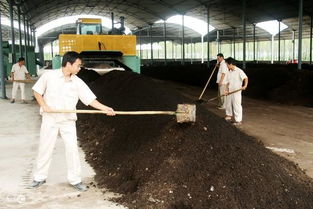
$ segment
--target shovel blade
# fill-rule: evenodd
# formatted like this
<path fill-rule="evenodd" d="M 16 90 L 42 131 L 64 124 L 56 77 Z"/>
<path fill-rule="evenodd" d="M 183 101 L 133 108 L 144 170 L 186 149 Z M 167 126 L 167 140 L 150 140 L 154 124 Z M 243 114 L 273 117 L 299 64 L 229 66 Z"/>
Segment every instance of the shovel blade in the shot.
<path fill-rule="evenodd" d="M 176 118 L 178 123 L 195 122 L 196 120 L 196 105 L 194 104 L 178 104 L 176 114 Z"/>

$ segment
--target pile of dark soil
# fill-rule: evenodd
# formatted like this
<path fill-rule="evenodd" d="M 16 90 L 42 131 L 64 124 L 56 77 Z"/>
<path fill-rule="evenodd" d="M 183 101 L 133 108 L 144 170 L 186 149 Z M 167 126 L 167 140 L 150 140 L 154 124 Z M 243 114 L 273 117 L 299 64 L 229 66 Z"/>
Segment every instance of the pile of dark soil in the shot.
<path fill-rule="evenodd" d="M 79 115 L 78 126 L 78 134 L 87 160 L 96 172 L 96 181 L 100 187 L 106 187 L 113 191 L 125 194 L 118 201 L 126 205 L 130 208 L 153 209 L 253 209 L 306 209 L 313 208 L 313 192 L 312 181 L 294 164 L 268 150 L 257 140 L 243 133 L 231 125 L 202 107 L 197 106 L 197 122 L 193 124 L 177 124 L 175 118 L 171 116 L 121 116 L 109 117 L 101 115 Z M 112 107 L 116 110 L 176 110 L 177 103 L 191 103 L 191 101 L 173 90 L 163 88 L 161 83 L 134 73 L 114 71 L 99 78 L 90 85 L 92 90 L 97 96 L 99 101 Z"/>
<path fill-rule="evenodd" d="M 83 67 L 81 67 L 81 69 L 77 75 L 78 76 L 82 79 L 85 83 L 90 84 L 94 81 L 98 79 L 100 76 L 97 72 L 93 70 L 89 70 Z"/>
<path fill-rule="evenodd" d="M 257 99 L 268 100 L 285 104 L 296 105 L 301 105 L 313 107 L 313 82 L 313 73 L 312 66 L 308 65 L 303 65 L 303 70 L 297 70 L 297 65 L 267 64 L 258 64 L 248 63 L 245 72 L 249 78 L 249 85 L 247 90 L 242 93 L 245 95 Z M 161 66 L 148 66 L 142 68 L 142 74 L 152 77 L 164 80 L 170 80 L 203 87 L 214 67 L 215 62 L 211 62 L 210 69 L 205 64 Z M 216 80 L 216 76 L 217 72 L 216 70 L 210 83 L 209 88 L 213 89 L 217 89 Z M 241 67 L 240 63 L 238 66 Z"/>

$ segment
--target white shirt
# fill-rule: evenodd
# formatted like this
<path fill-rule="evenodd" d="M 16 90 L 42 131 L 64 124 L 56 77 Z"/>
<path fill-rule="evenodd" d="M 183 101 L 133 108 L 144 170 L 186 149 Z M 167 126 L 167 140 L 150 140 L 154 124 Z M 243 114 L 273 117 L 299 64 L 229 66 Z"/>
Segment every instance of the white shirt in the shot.
<path fill-rule="evenodd" d="M 227 83 L 229 83 L 229 91 L 234 91 L 241 88 L 242 87 L 242 83 L 245 78 L 247 78 L 246 73 L 245 75 L 244 71 L 237 67 L 234 67 L 236 68 L 232 71 L 233 70 L 229 70 L 228 74 Z"/>
<path fill-rule="evenodd" d="M 25 73 L 29 73 L 28 72 L 25 66 L 25 65 L 20 66 L 19 63 L 17 63 L 13 65 L 12 68 L 11 72 L 14 74 L 14 80 L 25 80 L 26 76 Z"/>
<path fill-rule="evenodd" d="M 220 64 L 217 76 L 217 80 L 216 83 L 219 83 L 223 72 L 225 75 L 223 81 L 224 82 L 220 83 L 224 85 L 227 84 L 227 77 L 228 71 L 229 71 L 226 63 L 224 59 Z"/>
<path fill-rule="evenodd" d="M 61 69 L 56 70 L 52 70 L 43 74 L 40 78 L 35 84 L 32 89 L 36 92 L 42 95 L 46 104 L 53 110 L 76 110 L 76 106 L 79 99 L 87 106 L 96 99 L 96 97 L 86 84 L 78 77 L 72 74 L 69 81 L 65 81 L 65 77 Z M 46 113 L 42 111 L 42 108 L 40 108 L 40 112 L 43 116 L 48 117 L 54 118 L 56 122 L 59 122 L 72 120 L 76 121 L 78 116 L 74 113 Z"/>

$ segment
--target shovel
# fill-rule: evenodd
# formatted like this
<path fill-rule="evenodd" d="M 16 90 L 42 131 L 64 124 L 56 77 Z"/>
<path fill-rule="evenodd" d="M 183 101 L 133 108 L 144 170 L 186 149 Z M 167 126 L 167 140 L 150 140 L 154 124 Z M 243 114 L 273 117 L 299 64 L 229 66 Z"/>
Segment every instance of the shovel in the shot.
<path fill-rule="evenodd" d="M 244 89 L 241 88 L 230 92 L 229 92 L 226 94 L 221 95 L 207 100 L 202 100 L 205 102 L 209 102 L 224 96 L 227 96 L 240 91 Z"/>
<path fill-rule="evenodd" d="M 114 111 L 116 115 L 176 115 L 176 119 L 178 123 L 195 122 L 196 118 L 196 105 L 192 104 L 178 104 L 177 106 L 177 110 L 175 111 Z M 106 112 L 105 111 L 97 110 L 55 110 L 48 112 L 51 113 L 78 113 L 97 114 L 106 114 Z"/>
<path fill-rule="evenodd" d="M 215 65 L 215 66 L 206 84 L 197 101 L 199 103 L 201 103 L 205 101 L 201 99 L 210 81 L 218 65 Z"/>

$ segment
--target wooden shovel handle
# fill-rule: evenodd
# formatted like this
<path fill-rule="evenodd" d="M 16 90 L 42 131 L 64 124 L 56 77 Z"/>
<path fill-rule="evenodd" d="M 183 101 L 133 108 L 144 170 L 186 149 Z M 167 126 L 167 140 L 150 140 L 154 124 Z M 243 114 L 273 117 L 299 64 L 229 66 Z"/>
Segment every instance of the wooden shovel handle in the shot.
<path fill-rule="evenodd" d="M 28 79 L 24 80 L 9 80 L 6 82 L 11 82 L 14 83 L 12 82 L 26 83 L 31 83 L 35 81 L 33 80 Z"/>
<path fill-rule="evenodd" d="M 161 115 L 174 115 L 178 112 L 168 111 L 113 111 L 118 115 Z M 79 113 L 96 114 L 104 114 L 108 113 L 106 111 L 96 110 L 54 110 L 49 112 L 50 113 Z"/>

